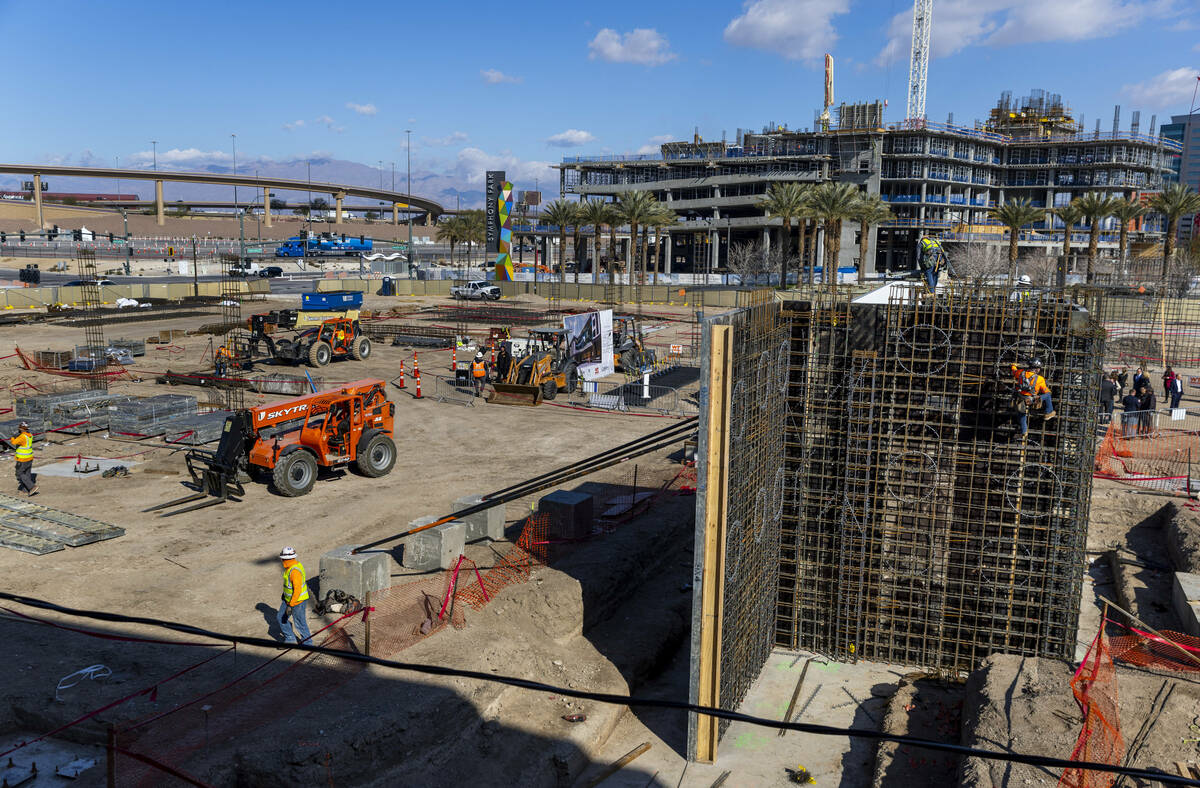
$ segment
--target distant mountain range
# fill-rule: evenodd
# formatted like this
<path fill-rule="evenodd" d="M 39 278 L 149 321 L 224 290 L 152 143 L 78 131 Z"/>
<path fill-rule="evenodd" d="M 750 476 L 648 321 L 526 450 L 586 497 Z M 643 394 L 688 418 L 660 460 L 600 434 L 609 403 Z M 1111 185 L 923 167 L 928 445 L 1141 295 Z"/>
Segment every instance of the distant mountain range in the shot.
<path fill-rule="evenodd" d="M 376 187 L 380 185 L 380 172 L 377 168 L 351 161 L 325 158 L 290 162 L 260 161 L 238 166 L 238 174 L 276 177 L 305 181 L 311 176 L 312 181 Z M 485 198 L 485 191 L 463 183 L 456 177 L 415 170 L 412 175 L 412 193 L 436 200 L 446 207 L 481 208 Z M 176 200 L 194 200 L 233 201 L 233 187 L 227 186 L 168 182 L 164 186 L 164 199 L 169 202 Z M 112 179 L 45 176 L 50 192 L 117 193 L 119 184 Z M 136 194 L 143 200 L 153 199 L 154 186 L 152 181 L 122 180 L 119 185 L 121 194 Z M 28 176 L 0 174 L 0 191 L 16 191 Z M 233 172 L 231 166 L 207 165 L 201 167 L 177 168 L 181 170 L 226 174 Z M 289 201 L 307 201 L 308 193 L 276 190 L 274 198 Z M 395 189 L 404 192 L 406 185 L 403 171 L 395 173 Z M 382 176 L 382 187 L 392 189 L 392 174 L 390 168 Z M 258 194 L 247 194 L 240 187 L 238 197 L 242 201 L 257 199 Z M 365 200 L 349 197 L 348 202 L 362 204 Z M 314 192 L 313 197 L 331 198 L 328 194 Z"/>

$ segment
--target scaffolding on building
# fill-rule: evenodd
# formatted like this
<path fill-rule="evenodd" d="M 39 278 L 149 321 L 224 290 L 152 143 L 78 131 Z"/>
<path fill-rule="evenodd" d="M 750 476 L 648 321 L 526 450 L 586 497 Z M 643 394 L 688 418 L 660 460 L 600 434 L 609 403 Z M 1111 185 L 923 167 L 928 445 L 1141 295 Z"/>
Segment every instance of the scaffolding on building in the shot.
<path fill-rule="evenodd" d="M 80 280 L 81 302 L 80 311 L 83 317 L 84 334 L 85 338 L 83 353 L 76 352 L 77 363 L 83 364 L 88 375 L 85 379 L 84 388 L 88 390 L 106 391 L 108 387 L 106 372 L 108 357 L 101 311 L 101 294 L 94 249 L 82 248 L 76 254 L 78 276 Z"/>
<path fill-rule="evenodd" d="M 231 360 L 229 377 L 240 377 L 240 370 L 249 363 L 250 350 L 248 333 L 243 327 L 241 315 L 241 300 L 243 295 L 244 279 L 233 271 L 241 266 L 239 255 L 223 254 L 221 258 L 220 303 L 222 311 L 222 321 L 225 326 L 232 326 L 225 335 L 222 345 L 227 358 Z M 244 386 L 240 380 L 227 381 L 224 390 L 224 410 L 231 411 L 244 408 Z"/>

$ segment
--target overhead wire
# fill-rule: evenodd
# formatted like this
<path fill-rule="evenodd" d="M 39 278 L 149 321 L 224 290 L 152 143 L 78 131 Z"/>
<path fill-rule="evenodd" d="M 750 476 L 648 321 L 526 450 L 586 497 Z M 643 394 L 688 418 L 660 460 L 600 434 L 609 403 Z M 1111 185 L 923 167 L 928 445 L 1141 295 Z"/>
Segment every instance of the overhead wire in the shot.
<path fill-rule="evenodd" d="M 1161 770 L 1135 768 L 1123 765 L 1071 760 L 1011 751 L 988 750 L 901 734 L 822 724 L 769 719 L 694 703 L 581 690 L 500 674 L 428 664 L 404 662 L 369 656 L 361 653 L 304 644 L 290 644 L 291 649 L 427 675 L 471 679 L 613 705 L 669 709 L 708 715 L 722 719 L 780 730 L 791 730 L 823 736 L 842 736 L 892 742 L 964 756 L 1058 769 L 1078 769 L 1116 774 L 1167 784 L 1200 787 L 1200 780 L 1174 775 Z M 280 645 L 275 639 L 226 634 L 170 620 L 70 608 L 36 598 L 0 591 L 0 599 L 68 616 L 108 622 L 146 626 L 243 645 L 274 649 Z"/>

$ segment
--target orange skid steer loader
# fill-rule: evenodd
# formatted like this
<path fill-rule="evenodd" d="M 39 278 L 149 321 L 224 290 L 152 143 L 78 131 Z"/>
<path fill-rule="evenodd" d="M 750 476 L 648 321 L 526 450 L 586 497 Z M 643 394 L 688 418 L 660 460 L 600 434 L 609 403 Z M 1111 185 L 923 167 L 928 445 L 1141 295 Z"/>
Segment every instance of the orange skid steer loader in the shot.
<path fill-rule="evenodd" d="M 386 397 L 384 380 L 363 379 L 329 392 L 314 393 L 283 402 L 235 411 L 227 419 L 216 451 L 193 449 L 185 457 L 196 493 L 143 510 L 149 512 L 200 502 L 162 515 L 171 516 L 239 499 L 245 494 L 241 474 L 268 478 L 277 494 L 294 498 L 310 492 L 321 470 L 353 465 L 363 476 L 380 477 L 390 473 L 398 456 L 393 437 L 395 406 Z"/>

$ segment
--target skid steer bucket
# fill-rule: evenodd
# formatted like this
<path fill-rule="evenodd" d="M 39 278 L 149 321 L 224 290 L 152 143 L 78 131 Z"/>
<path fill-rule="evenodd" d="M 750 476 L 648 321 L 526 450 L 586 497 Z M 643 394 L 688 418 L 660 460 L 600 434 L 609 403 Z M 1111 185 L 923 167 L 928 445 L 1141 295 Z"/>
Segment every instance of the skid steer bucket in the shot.
<path fill-rule="evenodd" d="M 540 404 L 543 398 L 541 386 L 496 383 L 492 394 L 487 396 L 486 401 L 490 404 L 500 404 L 526 406 L 536 406 Z"/>

